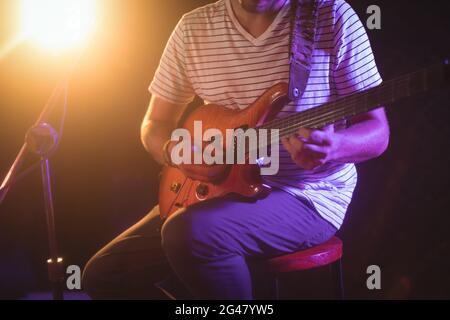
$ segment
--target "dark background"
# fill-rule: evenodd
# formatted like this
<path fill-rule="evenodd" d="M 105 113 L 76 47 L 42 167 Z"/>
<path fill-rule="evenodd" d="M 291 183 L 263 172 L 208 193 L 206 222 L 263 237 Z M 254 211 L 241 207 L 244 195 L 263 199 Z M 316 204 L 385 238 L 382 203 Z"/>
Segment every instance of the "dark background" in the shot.
<path fill-rule="evenodd" d="M 52 160 L 58 234 L 61 250 L 68 264 L 84 265 L 88 258 L 116 235 L 148 212 L 156 202 L 158 167 L 146 153 L 140 143 L 139 128 L 150 98 L 147 90 L 167 39 L 181 15 L 210 1 L 99 0 L 100 23 L 73 77 L 70 90 L 68 114 L 64 137 L 58 152 Z M 358 165 L 359 183 L 343 228 L 340 233 L 345 245 L 344 271 L 348 298 L 450 298 L 450 243 L 448 238 L 450 222 L 449 163 L 449 92 L 445 90 L 397 104 L 388 112 L 391 128 L 391 147 L 381 158 Z M 350 0 L 363 22 L 367 19 L 366 7 L 377 3 L 382 9 L 382 30 L 368 31 L 381 74 L 385 80 L 440 60 L 449 53 L 450 7 L 447 1 L 380 1 Z M 0 297 L 17 298 L 26 292 L 47 290 L 45 262 L 47 252 L 46 231 L 40 178 L 38 170 L 16 184 L 0 208 Z M 58 82 L 71 56 L 53 56 L 25 42 L 0 59 L 0 177 L 4 176 L 22 144 L 24 133 L 37 117 L 52 89 Z M 0 0 L 0 48 L 17 31 L 18 1 Z M 366 268 L 372 264 L 380 265 L 382 272 L 382 289 L 376 292 L 366 289 Z M 326 274 L 312 273 L 295 286 L 307 288 L 306 297 L 315 297 L 318 286 L 315 281 Z"/>

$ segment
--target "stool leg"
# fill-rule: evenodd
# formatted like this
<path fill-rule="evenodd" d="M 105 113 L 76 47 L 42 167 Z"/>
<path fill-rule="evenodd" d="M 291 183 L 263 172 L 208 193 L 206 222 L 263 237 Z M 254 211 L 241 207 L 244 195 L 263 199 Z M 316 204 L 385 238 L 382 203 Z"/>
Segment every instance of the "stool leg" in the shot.
<path fill-rule="evenodd" d="M 274 282 L 275 298 L 277 300 L 279 300 L 279 294 L 280 296 L 279 287 L 279 279 L 278 275 L 275 275 Z"/>
<path fill-rule="evenodd" d="M 270 299 L 280 300 L 279 299 L 279 278 L 277 274 L 275 274 L 271 277 L 270 282 L 270 289 L 269 287 L 270 293 L 269 292 Z"/>
<path fill-rule="evenodd" d="M 340 259 L 334 263 L 329 267 L 331 267 L 332 277 L 335 293 L 335 297 L 340 300 L 344 299 L 344 287 L 343 276 L 342 263 L 342 259 Z"/>

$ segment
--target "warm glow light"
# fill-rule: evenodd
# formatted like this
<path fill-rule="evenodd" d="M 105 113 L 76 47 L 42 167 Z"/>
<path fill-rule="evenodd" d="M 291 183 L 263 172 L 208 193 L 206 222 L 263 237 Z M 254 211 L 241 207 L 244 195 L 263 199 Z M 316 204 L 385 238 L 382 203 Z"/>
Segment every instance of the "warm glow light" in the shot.
<path fill-rule="evenodd" d="M 28 38 L 49 49 L 55 50 L 59 50 L 76 45 L 86 39 L 93 27 L 95 19 L 95 0 L 22 0 L 22 32 L 24 37 Z"/>

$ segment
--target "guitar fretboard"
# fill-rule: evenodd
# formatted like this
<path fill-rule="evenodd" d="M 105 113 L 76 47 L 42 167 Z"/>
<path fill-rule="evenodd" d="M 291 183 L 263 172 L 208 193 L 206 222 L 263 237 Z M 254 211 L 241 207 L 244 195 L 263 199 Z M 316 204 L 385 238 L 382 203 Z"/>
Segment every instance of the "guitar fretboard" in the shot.
<path fill-rule="evenodd" d="M 280 137 L 281 138 L 294 134 L 301 128 L 308 128 L 317 129 L 349 118 L 356 115 L 367 112 L 382 106 L 388 106 L 393 103 L 408 97 L 425 92 L 442 84 L 445 80 L 449 81 L 448 68 L 448 60 L 444 65 L 439 65 L 420 70 L 394 79 L 383 83 L 379 86 L 341 98 L 336 100 L 284 118 L 271 121 L 258 128 L 265 129 L 279 129 Z"/>

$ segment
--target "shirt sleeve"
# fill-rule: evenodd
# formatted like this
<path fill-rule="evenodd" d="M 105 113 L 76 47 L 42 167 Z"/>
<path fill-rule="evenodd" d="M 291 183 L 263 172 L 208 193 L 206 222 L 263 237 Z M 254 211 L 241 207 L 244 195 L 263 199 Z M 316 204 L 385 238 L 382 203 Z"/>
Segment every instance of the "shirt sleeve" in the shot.
<path fill-rule="evenodd" d="M 185 42 L 183 30 L 183 20 L 182 18 L 171 35 L 167 43 L 158 67 L 149 88 L 150 93 L 170 102 L 177 104 L 187 104 L 193 101 L 195 93 L 188 76 L 185 61 Z"/>
<path fill-rule="evenodd" d="M 377 67 L 368 36 L 364 27 L 358 16 L 352 8 L 347 2 L 339 0 L 335 2 L 335 46 L 334 51 L 335 60 L 333 74 L 333 79 L 338 95 L 348 95 L 358 91 L 362 91 L 382 84 L 382 79 L 378 71 Z"/>

